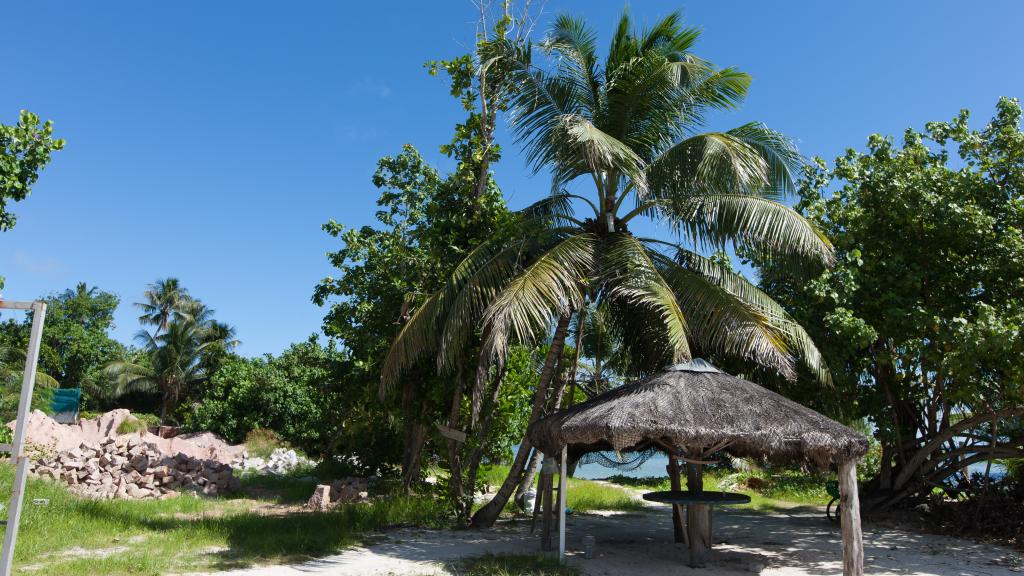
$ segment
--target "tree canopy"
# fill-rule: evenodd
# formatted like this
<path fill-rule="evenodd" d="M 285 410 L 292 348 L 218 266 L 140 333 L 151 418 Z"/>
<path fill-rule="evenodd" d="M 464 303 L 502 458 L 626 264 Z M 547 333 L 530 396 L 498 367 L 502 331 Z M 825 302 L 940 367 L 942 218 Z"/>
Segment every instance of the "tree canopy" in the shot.
<path fill-rule="evenodd" d="M 927 494 L 933 485 L 947 481 L 947 489 L 957 489 L 947 478 L 976 461 L 1024 454 L 1020 425 L 1024 369 L 1024 195 L 1024 134 L 1020 131 L 1021 107 L 1015 99 L 1000 99 L 993 119 L 982 130 L 971 130 L 966 109 L 950 122 L 929 122 L 923 132 L 907 129 L 900 144 L 878 134 L 869 137 L 866 151 L 849 150 L 829 168 L 820 158 L 805 168 L 798 209 L 833 239 L 838 262 L 809 281 L 795 280 L 773 262 L 757 261 L 765 290 L 781 302 L 808 329 L 835 370 L 837 394 L 803 393 L 801 400 L 847 418 L 869 417 L 883 446 L 882 471 L 874 486 L 890 503 L 910 494 Z"/>

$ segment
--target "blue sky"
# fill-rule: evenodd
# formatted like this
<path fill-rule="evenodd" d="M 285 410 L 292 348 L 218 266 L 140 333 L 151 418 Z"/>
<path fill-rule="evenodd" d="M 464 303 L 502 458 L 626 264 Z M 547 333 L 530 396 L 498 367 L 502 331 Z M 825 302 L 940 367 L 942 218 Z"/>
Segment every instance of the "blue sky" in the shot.
<path fill-rule="evenodd" d="M 463 114 L 441 80 L 426 75 L 422 63 L 463 53 L 472 42 L 474 9 L 468 0 L 425 2 L 52 2 L 8 1 L 2 9 L 6 50 L 0 84 L 0 121 L 11 125 L 23 107 L 55 121 L 57 134 L 68 141 L 25 202 L 17 205 L 18 227 L 0 236 L 0 273 L 8 278 L 4 297 L 26 299 L 86 282 L 121 296 L 115 336 L 128 342 L 138 327 L 131 304 L 156 277 L 176 276 L 238 330 L 244 355 L 277 352 L 319 330 L 323 311 L 309 301 L 315 283 L 333 272 L 323 254 L 337 247 L 319 226 L 331 217 L 352 227 L 372 223 L 376 193 L 369 181 L 377 159 L 411 142 L 442 169 L 449 164 L 436 150 Z M 643 24 L 677 8 L 705 31 L 697 52 L 720 65 L 736 65 L 754 76 L 751 91 L 743 110 L 714 117 L 712 127 L 726 127 L 757 119 L 795 138 L 804 154 L 832 158 L 848 147 L 862 147 L 869 133 L 901 134 L 906 127 L 952 118 L 960 108 L 971 108 L 977 126 L 989 118 L 999 95 L 1024 96 L 1019 30 L 1024 2 L 677 2 L 633 2 L 633 18 Z M 506 142 L 506 156 L 495 172 L 513 208 L 544 195 L 548 180 L 530 176 L 514 146 Z M 565 11 L 584 14 L 606 40 L 624 3 L 551 0 L 545 3 L 539 33 L 552 15 Z"/>

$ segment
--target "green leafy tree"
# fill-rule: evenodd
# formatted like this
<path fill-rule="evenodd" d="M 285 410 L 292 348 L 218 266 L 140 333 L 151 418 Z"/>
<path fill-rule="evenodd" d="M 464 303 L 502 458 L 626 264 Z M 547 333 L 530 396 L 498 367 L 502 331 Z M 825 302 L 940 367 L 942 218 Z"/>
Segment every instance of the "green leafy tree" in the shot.
<path fill-rule="evenodd" d="M 40 368 L 55 378 L 64 387 L 79 387 L 95 378 L 106 363 L 121 353 L 123 346 L 109 335 L 114 326 L 114 313 L 119 303 L 119 298 L 111 293 L 79 283 L 76 287 L 46 298 L 47 310 L 40 352 Z M 27 321 L 23 328 L 26 338 L 29 326 Z"/>
<path fill-rule="evenodd" d="M 694 348 L 739 357 L 794 378 L 799 363 L 822 381 L 828 381 L 828 370 L 807 334 L 778 304 L 742 277 L 701 255 L 702 248 L 721 249 L 731 245 L 774 257 L 796 270 L 798 261 L 831 262 L 833 252 L 825 237 L 800 215 L 777 200 L 792 190 L 791 170 L 801 162 L 788 138 L 756 122 L 723 132 L 699 133 L 708 112 L 735 108 L 746 94 L 750 77 L 732 68 L 719 69 L 691 52 L 700 31 L 683 26 L 679 14 L 670 15 L 643 33 L 634 31 L 628 14 L 622 15 L 603 63 L 597 55 L 597 37 L 580 18 L 559 16 L 539 50 L 554 58 L 546 69 L 533 64 L 533 45 L 496 38 L 484 51 L 506 69 L 513 130 L 534 169 L 552 173 L 552 195 L 524 213 L 527 234 L 482 243 L 460 264 L 443 289 L 423 299 L 393 344 L 382 370 L 387 384 L 424 358 L 435 355 L 440 372 L 457 371 L 478 331 L 482 332 L 482 364 L 502 366 L 513 343 L 531 343 L 554 334 L 537 386 L 530 420 L 538 418 L 548 403 L 548 388 L 555 379 L 572 317 L 593 303 L 606 308 L 635 375 L 690 357 Z M 493 500 L 474 514 L 474 525 L 492 525 L 520 478 L 531 446 L 523 439 L 507 479 Z M 679 236 L 671 241 L 633 235 L 629 228 L 637 217 L 667 221 Z M 567 185 L 584 181 L 594 186 L 588 195 L 566 192 Z"/>
<path fill-rule="evenodd" d="M 16 224 L 16 217 L 9 209 L 9 203 L 16 203 L 26 199 L 38 178 L 39 172 L 43 170 L 50 161 L 52 153 L 62 149 L 66 142 L 62 139 L 54 139 L 52 135 L 53 129 L 53 121 L 47 121 L 41 125 L 39 117 L 28 111 L 22 110 L 17 124 L 11 126 L 0 124 L 0 232 L 10 229 Z M 0 275 L 0 289 L 3 289 L 4 279 Z"/>
<path fill-rule="evenodd" d="M 230 357 L 212 378 L 203 397 L 191 404 L 184 425 L 191 430 L 212 430 L 232 441 L 241 441 L 254 429 L 270 429 L 292 446 L 325 458 L 344 455 L 351 471 L 362 474 L 385 474 L 400 456 L 401 446 L 392 442 L 393 430 L 373 399 L 373 391 L 365 387 L 347 353 L 330 341 L 325 347 L 312 336 L 308 341 L 294 345 L 280 355 L 253 359 Z"/>
<path fill-rule="evenodd" d="M 866 152 L 849 151 L 829 170 L 821 159 L 805 169 L 798 208 L 835 241 L 839 263 L 809 282 L 793 282 L 777 264 L 756 260 L 764 288 L 806 325 L 836 371 L 837 393 L 829 396 L 795 389 L 799 399 L 850 420 L 868 416 L 882 447 L 878 476 L 870 483 L 866 506 L 883 508 L 928 495 L 936 485 L 956 493 L 967 480 L 961 472 L 974 462 L 1024 455 L 1022 387 L 1024 375 L 1024 201 L 1024 136 L 1020 129 L 1021 110 L 1017 100 L 1000 99 L 995 117 L 983 130 L 970 130 L 966 109 L 950 122 L 930 122 L 923 133 L 907 129 L 901 146 L 878 134 L 869 137 Z"/>
<path fill-rule="evenodd" d="M 0 232 L 12 228 L 16 222 L 16 216 L 8 210 L 8 202 L 18 202 L 25 199 L 30 193 L 32 185 L 37 181 L 39 172 L 50 162 L 51 153 L 64 148 L 65 140 L 52 138 L 53 126 L 52 120 L 41 124 L 39 117 L 28 111 L 22 110 L 17 124 L 11 126 L 0 124 Z"/>
<path fill-rule="evenodd" d="M 377 216 L 379 227 L 348 230 L 332 220 L 324 229 L 344 242 L 344 248 L 330 255 L 333 264 L 343 271 L 339 278 L 327 278 L 317 286 L 313 300 L 322 305 L 332 302 L 324 326 L 326 334 L 339 338 L 350 351 L 367 388 L 376 391 L 380 386 L 380 364 L 395 334 L 409 318 L 410 307 L 425 294 L 438 289 L 444 280 L 473 249 L 497 230 L 508 230 L 513 222 L 489 170 L 500 158 L 500 148 L 493 140 L 495 114 L 504 107 L 502 68 L 469 56 L 426 64 L 431 75 L 447 72 L 452 93 L 467 112 L 467 120 L 457 125 L 452 140 L 440 150 L 457 161 L 455 171 L 443 176 L 429 166 L 412 146 L 405 146 L 401 155 L 381 159 L 373 182 L 381 191 Z M 387 416 L 385 422 L 401 421 L 403 435 L 402 466 L 404 484 L 409 488 L 419 475 L 431 432 L 438 424 L 458 430 L 473 366 L 466 364 L 458 378 L 441 378 L 426 359 L 403 376 L 398 396 L 383 394 L 378 404 Z M 475 417 L 473 441 L 459 445 L 452 440 L 439 438 L 441 449 L 446 452 L 452 498 L 458 513 L 465 516 L 487 435 L 482 419 Z M 489 32 L 502 36 L 512 20 L 502 15 Z M 473 389 L 477 417 L 484 405 L 485 390 Z M 487 396 L 492 399 L 499 389 L 500 375 L 493 374 Z"/>

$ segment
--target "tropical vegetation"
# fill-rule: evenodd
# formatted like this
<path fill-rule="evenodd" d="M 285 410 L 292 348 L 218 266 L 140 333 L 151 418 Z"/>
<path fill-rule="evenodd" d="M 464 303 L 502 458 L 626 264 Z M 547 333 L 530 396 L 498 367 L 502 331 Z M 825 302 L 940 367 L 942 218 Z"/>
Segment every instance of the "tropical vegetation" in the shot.
<path fill-rule="evenodd" d="M 1024 510 L 1024 138 L 1019 101 L 1003 97 L 986 127 L 971 128 L 969 112 L 905 132 L 901 141 L 877 134 L 830 163 L 801 156 L 791 138 L 757 121 L 720 131 L 706 130 L 717 115 L 740 108 L 752 79 L 737 68 L 721 68 L 699 55 L 700 32 L 673 13 L 640 30 L 626 11 L 604 44 L 584 18 L 559 15 L 539 41 L 527 20 L 504 3 L 482 17 L 470 53 L 425 64 L 426 74 L 440 78 L 464 115 L 439 147 L 446 171 L 410 143 L 379 159 L 370 182 L 378 199 L 374 224 L 355 228 L 331 218 L 321 227 L 336 245 L 326 256 L 336 272 L 315 284 L 311 300 L 325 309 L 322 331 L 275 354 L 245 358 L 236 331 L 174 276 L 153 281 L 135 304 L 141 329 L 131 344 L 111 336 L 120 296 L 84 283 L 41 297 L 48 305 L 33 406 L 46 410 L 54 388 L 80 388 L 83 412 L 128 407 L 140 415 L 122 425 L 127 433 L 162 424 L 213 432 L 262 454 L 287 445 L 323 462 L 311 475 L 377 475 L 389 500 L 324 515 L 261 517 L 240 510 L 252 501 L 81 503 L 53 484 L 33 482 L 32 489 L 51 498 L 52 507 L 27 512 L 21 560 L 53 552 L 42 536 L 58 518 L 82 523 L 79 546 L 100 546 L 112 530 L 122 538 L 145 536 L 162 555 L 135 553 L 94 561 L 112 573 L 224 566 L 332 552 L 364 532 L 397 523 L 486 527 L 517 509 L 535 484 L 541 456 L 524 436 L 528 425 L 542 416 L 674 363 L 700 356 L 870 434 L 873 447 L 861 468 L 864 510 L 893 510 L 927 503 L 937 519 L 962 514 L 984 523 L 989 509 Z M 16 223 L 8 202 L 22 202 L 63 141 L 52 137 L 52 124 L 24 111 L 17 126 L 0 126 L 0 232 Z M 709 469 L 707 486 L 746 490 L 759 508 L 822 503 L 827 475 L 734 462 Z M 515 210 L 494 173 L 502 159 L 499 124 L 505 121 L 542 188 L 539 201 Z M 0 321 L 0 417 L 13 419 L 31 318 Z M 638 501 L 622 487 L 574 479 L 569 501 L 574 510 L 637 509 Z M 489 557 L 455 567 L 469 573 L 513 573 L 511 564 L 536 567 L 537 573 L 570 573 L 541 559 Z M 310 492 L 309 480 L 286 476 L 249 487 L 286 505 Z M 180 562 L 167 549 L 228 545 L 231 556 L 193 555 Z M 626 487 L 664 488 L 665 478 L 609 480 Z M 40 569 L 79 568 L 87 559 L 54 557 Z"/>

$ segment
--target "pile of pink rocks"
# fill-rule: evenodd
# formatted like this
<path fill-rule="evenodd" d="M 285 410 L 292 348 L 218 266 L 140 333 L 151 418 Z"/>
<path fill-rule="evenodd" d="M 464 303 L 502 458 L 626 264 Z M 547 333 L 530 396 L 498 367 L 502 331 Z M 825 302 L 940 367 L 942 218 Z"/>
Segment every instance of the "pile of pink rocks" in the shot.
<path fill-rule="evenodd" d="M 327 511 L 340 504 L 368 501 L 368 487 L 369 483 L 367 478 L 349 477 L 334 481 L 330 484 L 318 485 L 315 489 L 313 494 L 307 503 L 306 508 L 317 511 Z"/>
<path fill-rule="evenodd" d="M 165 455 L 157 445 L 146 442 L 138 435 L 122 435 L 94 444 L 81 443 L 78 447 L 32 462 L 31 470 L 36 476 L 60 480 L 68 484 L 73 492 L 83 496 L 100 499 L 137 499 L 174 497 L 182 490 L 209 495 L 236 490 L 241 486 L 230 465 L 213 460 L 197 459 L 182 453 L 172 456 Z"/>
<path fill-rule="evenodd" d="M 123 422 L 133 417 L 128 409 L 116 409 L 91 419 L 83 419 L 75 424 L 60 424 L 38 409 L 30 413 L 26 428 L 26 443 L 27 449 L 46 454 L 64 452 L 77 448 L 82 444 L 95 445 L 120 436 L 117 431 Z M 164 437 L 148 432 L 133 434 L 147 443 L 155 445 L 162 454 L 172 456 L 182 453 L 199 460 L 213 460 L 226 464 L 239 464 L 245 457 L 244 445 L 231 445 L 210 432 L 183 434 L 172 437 Z M 14 421 L 7 425 L 13 429 Z"/>

